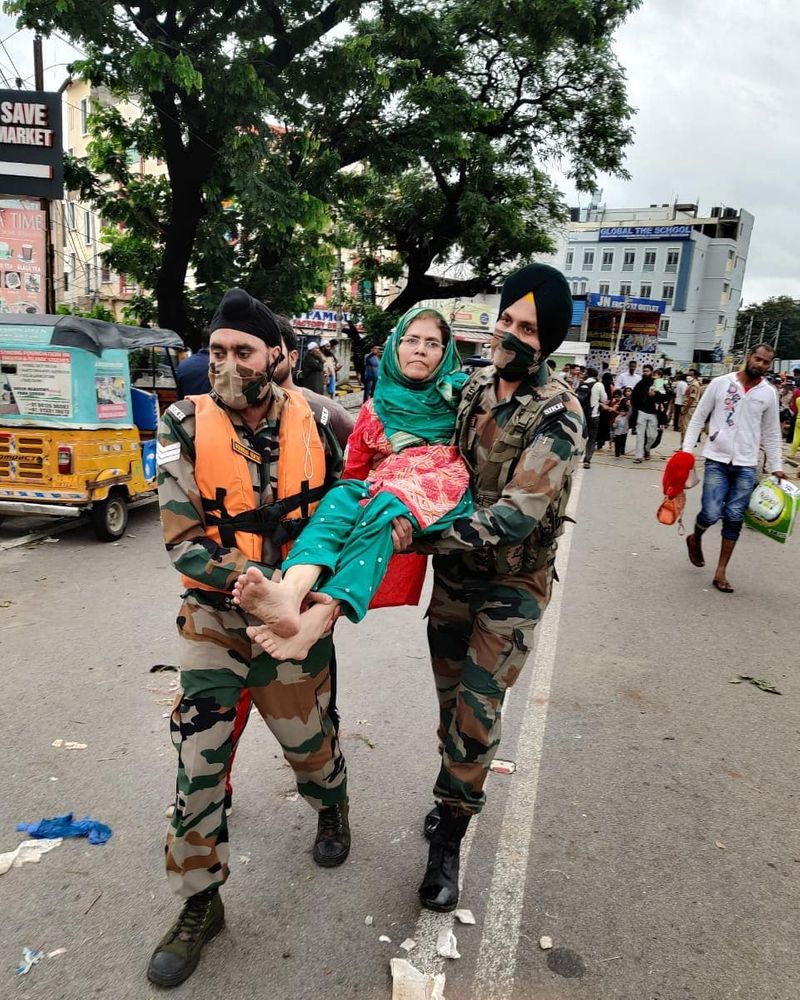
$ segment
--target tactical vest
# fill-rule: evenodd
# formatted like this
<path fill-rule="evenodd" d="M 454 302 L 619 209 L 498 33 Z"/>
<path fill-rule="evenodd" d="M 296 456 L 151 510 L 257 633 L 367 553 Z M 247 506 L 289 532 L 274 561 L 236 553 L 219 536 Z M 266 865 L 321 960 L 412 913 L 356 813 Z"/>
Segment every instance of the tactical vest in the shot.
<path fill-rule="evenodd" d="M 200 492 L 208 537 L 222 546 L 239 549 L 249 560 L 260 562 L 262 557 L 262 537 L 267 533 L 282 546 L 284 557 L 325 493 L 326 458 L 311 409 L 300 392 L 283 390 L 287 397 L 280 414 L 277 501 L 268 505 L 256 506 L 249 462 L 263 462 L 263 457 L 242 443 L 225 411 L 208 395 L 186 397 L 195 405 L 195 477 Z M 213 587 L 184 576 L 183 580 L 187 588 L 214 591 Z"/>
<path fill-rule="evenodd" d="M 479 509 L 490 507 L 500 499 L 505 488 L 514 476 L 519 459 L 537 436 L 544 434 L 560 420 L 568 402 L 574 395 L 566 383 L 554 376 L 535 390 L 538 397 L 517 408 L 495 439 L 485 460 L 477 468 L 467 459 L 471 419 L 480 402 L 483 389 L 494 380 L 495 372 L 493 368 L 489 371 L 476 373 L 464 387 L 457 415 L 458 443 L 460 451 L 470 470 L 476 505 Z M 556 501 L 549 506 L 543 518 L 532 534 L 521 542 L 506 546 L 477 548 L 462 556 L 467 568 L 481 574 L 502 575 L 534 572 L 553 560 L 558 538 L 563 534 L 572 481 L 569 475 Z"/>

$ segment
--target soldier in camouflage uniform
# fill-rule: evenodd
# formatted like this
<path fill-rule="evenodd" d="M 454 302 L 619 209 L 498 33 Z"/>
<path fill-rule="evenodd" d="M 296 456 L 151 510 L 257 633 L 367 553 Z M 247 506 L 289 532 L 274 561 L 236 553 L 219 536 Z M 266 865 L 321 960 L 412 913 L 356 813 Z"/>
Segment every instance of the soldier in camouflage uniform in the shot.
<path fill-rule="evenodd" d="M 234 720 L 242 689 L 246 687 L 293 769 L 300 794 L 320 815 L 313 855 L 318 864 L 329 867 L 343 863 L 349 851 L 345 765 L 333 722 L 329 719 L 331 637 L 323 635 L 303 662 L 278 662 L 247 637 L 246 628 L 259 622 L 230 603 L 230 592 L 239 575 L 253 565 L 270 577 L 282 560 L 281 545 L 297 534 L 304 520 L 286 521 L 292 502 L 278 501 L 281 464 L 290 460 L 281 428 L 292 406 L 316 442 L 318 495 L 341 473 L 341 452 L 323 413 L 316 422 L 299 393 L 289 396 L 270 380 L 282 356 L 279 326 L 272 312 L 240 289 L 227 292 L 210 326 L 212 397 L 193 397 L 170 406 L 158 431 L 159 496 L 163 531 L 168 553 L 187 587 L 177 621 L 180 638 L 181 689 L 171 716 L 171 735 L 178 754 L 176 801 L 166 843 L 166 865 L 169 884 L 186 901 L 177 921 L 158 945 L 147 968 L 150 980 L 162 986 L 174 986 L 186 979 L 196 967 L 203 945 L 223 927 L 224 913 L 218 890 L 228 877 L 229 846 L 224 801 L 226 772 L 233 745 Z M 246 498 L 245 509 L 234 525 L 226 509 L 226 492 L 210 489 L 217 469 L 230 469 L 230 450 L 245 458 L 250 479 L 237 481 L 238 494 Z M 202 427 L 224 427 L 228 448 L 204 445 L 198 432 L 202 408 L 212 421 Z M 303 434 L 288 441 L 303 446 Z"/>
<path fill-rule="evenodd" d="M 580 404 L 565 382 L 550 375 L 545 360 L 565 338 L 571 320 L 572 300 L 565 278 L 551 267 L 534 263 L 513 274 L 504 285 L 493 343 L 493 365 L 475 372 L 463 390 L 456 426 L 456 441 L 470 470 L 476 505 L 476 513 L 455 523 L 425 550 L 434 552 L 434 585 L 428 616 L 428 639 L 440 710 L 439 736 L 442 758 L 434 793 L 440 803 L 425 821 L 431 843 L 428 865 L 419 892 L 422 904 L 431 910 L 451 911 L 458 902 L 459 846 L 471 818 L 485 804 L 484 784 L 500 740 L 501 710 L 505 694 L 518 677 L 531 648 L 534 630 L 550 600 L 557 540 L 561 532 L 573 472 L 585 446 L 585 424 Z M 407 538 L 403 525 L 396 523 L 396 547 L 402 548 Z"/>

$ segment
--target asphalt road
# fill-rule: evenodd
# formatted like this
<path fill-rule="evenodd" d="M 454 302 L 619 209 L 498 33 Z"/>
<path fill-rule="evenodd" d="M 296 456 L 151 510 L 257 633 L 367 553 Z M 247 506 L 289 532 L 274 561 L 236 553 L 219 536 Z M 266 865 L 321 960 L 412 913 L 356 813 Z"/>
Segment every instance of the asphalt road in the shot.
<path fill-rule="evenodd" d="M 745 531 L 729 571 L 737 593 L 724 596 L 710 588 L 712 571 L 691 568 L 677 530 L 656 524 L 660 464 L 635 465 L 600 453 L 579 481 L 576 524 L 561 552 L 561 585 L 505 714 L 501 757 L 517 762 L 515 774 L 490 776 L 489 802 L 467 843 L 462 904 L 475 912 L 476 926 L 455 925 L 460 960 L 438 958 L 435 937 L 453 920 L 420 912 L 415 893 L 427 852 L 420 830 L 436 769 L 434 700 L 420 608 L 375 612 L 361 626 L 337 625 L 344 746 L 349 766 L 354 844 L 349 862 L 339 870 L 321 871 L 310 859 L 315 817 L 293 793 L 292 776 L 256 715 L 242 742 L 236 766 L 231 878 L 224 892 L 228 923 L 189 982 L 172 993 L 177 999 L 386 1000 L 393 994 L 388 963 L 406 937 L 418 942 L 407 958 L 424 972 L 444 972 L 446 1000 L 797 1000 L 800 968 L 797 947 L 800 828 L 796 798 L 800 688 L 795 643 L 800 541 L 783 546 Z M 3 681 L 1 744 L 6 767 L 0 804 L 0 852 L 23 840 L 14 825 L 68 811 L 109 822 L 115 834 L 105 847 L 69 840 L 40 860 L 0 876 L 0 997 L 133 1000 L 161 995 L 143 976 L 149 953 L 178 908 L 162 877 L 162 841 L 176 765 L 164 718 L 175 673 L 148 673 L 152 664 L 172 662 L 179 583 L 161 546 L 156 511 L 134 510 L 126 538 L 116 545 L 97 543 L 86 525 L 60 535 L 58 542 L 0 550 L 0 659 Z M 22 978 L 13 974 L 24 946 L 65 953 L 44 960 Z M 779 697 L 733 681 L 740 673 L 770 680 L 783 694 Z M 87 743 L 85 751 L 53 748 L 56 738 Z M 0 530 L 0 547 L 21 531 L 7 522 Z M 700 499 L 695 490 L 688 503 L 689 523 Z M 552 937 L 553 950 L 539 949 L 542 935 Z"/>

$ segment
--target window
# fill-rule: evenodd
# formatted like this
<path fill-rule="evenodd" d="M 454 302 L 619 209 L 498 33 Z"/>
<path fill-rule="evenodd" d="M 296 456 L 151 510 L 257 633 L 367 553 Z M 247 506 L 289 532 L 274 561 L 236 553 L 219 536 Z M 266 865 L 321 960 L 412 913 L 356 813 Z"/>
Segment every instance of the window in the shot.
<path fill-rule="evenodd" d="M 579 285 L 578 281 L 574 280 L 573 280 L 571 284 L 571 291 L 573 295 L 577 295 L 578 293 L 578 289 Z"/>
<path fill-rule="evenodd" d="M 721 305 L 726 305 L 730 298 L 730 284 L 726 282 L 723 285 L 723 289 L 721 299 Z"/>
<path fill-rule="evenodd" d="M 582 269 L 585 271 L 589 271 L 593 270 L 595 253 L 593 249 L 591 250 L 584 250 L 583 257 L 583 265 Z"/>
<path fill-rule="evenodd" d="M 76 274 L 77 270 L 77 255 L 74 251 L 70 256 L 70 266 L 73 279 Z"/>
<path fill-rule="evenodd" d="M 64 292 L 69 291 L 69 273 L 66 269 L 63 273 L 63 288 Z"/>
<path fill-rule="evenodd" d="M 645 271 L 655 271 L 656 255 L 656 251 L 651 249 L 645 251 L 643 269 Z"/>
<path fill-rule="evenodd" d="M 671 283 L 665 283 L 662 287 L 662 299 L 667 302 L 671 303 L 674 297 L 674 290 L 675 286 Z"/>
<path fill-rule="evenodd" d="M 640 297 L 645 298 L 650 298 L 652 293 L 652 285 L 648 283 L 643 283 L 640 287 Z"/>
<path fill-rule="evenodd" d="M 735 256 L 736 258 L 735 250 L 728 250 L 728 256 L 726 266 L 726 271 L 730 272 L 735 266 Z"/>
<path fill-rule="evenodd" d="M 631 283 L 620 283 L 620 290 L 619 294 L 623 296 L 629 296 L 631 293 Z"/>
<path fill-rule="evenodd" d="M 614 252 L 606 250 L 602 255 L 601 270 L 607 271 L 612 270 L 614 261 Z"/>
<path fill-rule="evenodd" d="M 625 251 L 623 257 L 622 271 L 631 271 L 634 269 L 635 261 L 635 251 Z"/>
<path fill-rule="evenodd" d="M 572 267 L 574 259 L 574 249 L 568 249 L 566 254 L 566 258 L 565 265 L 567 268 Z"/>
<path fill-rule="evenodd" d="M 84 210 L 84 241 L 86 245 L 90 245 L 92 242 L 92 218 L 90 210 Z"/>
<path fill-rule="evenodd" d="M 680 254 L 680 249 L 668 249 L 666 256 L 666 262 L 665 271 L 670 272 L 675 272 L 677 271 Z"/>
<path fill-rule="evenodd" d="M 718 314 L 717 325 L 724 328 L 725 324 L 725 318 L 724 314 Z"/>
<path fill-rule="evenodd" d="M 85 294 L 88 295 L 92 293 L 92 281 L 91 268 L 88 264 L 85 268 Z"/>
<path fill-rule="evenodd" d="M 101 269 L 101 283 L 106 283 L 106 284 L 111 282 L 111 270 L 109 266 L 103 265 Z"/>
<path fill-rule="evenodd" d="M 610 284 L 606 283 L 601 283 L 599 286 L 599 294 L 606 295 L 610 294 Z"/>
<path fill-rule="evenodd" d="M 669 317 L 661 317 L 659 325 L 659 333 L 664 334 L 668 333 L 669 329 L 670 321 Z"/>
<path fill-rule="evenodd" d="M 85 98 L 80 101 L 80 122 L 81 134 L 84 136 L 88 135 L 88 118 L 90 111 L 88 99 Z"/>

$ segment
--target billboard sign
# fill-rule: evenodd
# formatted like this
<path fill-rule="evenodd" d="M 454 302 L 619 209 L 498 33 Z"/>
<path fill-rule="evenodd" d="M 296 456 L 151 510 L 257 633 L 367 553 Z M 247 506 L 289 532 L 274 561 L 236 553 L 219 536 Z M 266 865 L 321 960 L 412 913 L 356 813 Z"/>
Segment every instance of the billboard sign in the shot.
<path fill-rule="evenodd" d="M 38 208 L 20 207 L 20 202 L 7 202 L 0 204 L 0 313 L 36 314 L 46 312 L 45 295 L 45 213 Z"/>
<path fill-rule="evenodd" d="M 599 237 L 599 241 L 625 241 L 684 240 L 690 239 L 692 232 L 692 227 L 688 225 L 668 225 L 666 226 L 639 226 L 601 227 Z"/>
<path fill-rule="evenodd" d="M 61 104 L 61 94 L 39 91 L 0 90 L 0 194 L 57 200 L 63 198 L 63 158 Z"/>
<path fill-rule="evenodd" d="M 586 298 L 587 306 L 591 308 L 613 310 L 621 312 L 624 306 L 631 313 L 647 313 L 660 314 L 665 311 L 666 303 L 662 300 L 654 300 L 629 296 L 589 293 Z"/>

